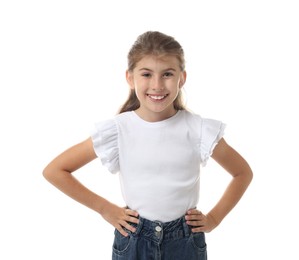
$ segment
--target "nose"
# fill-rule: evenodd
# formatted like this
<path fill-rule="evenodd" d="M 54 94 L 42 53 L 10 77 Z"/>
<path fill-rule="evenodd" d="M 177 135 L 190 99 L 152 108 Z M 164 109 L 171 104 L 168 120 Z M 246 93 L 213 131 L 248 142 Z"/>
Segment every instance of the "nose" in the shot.
<path fill-rule="evenodd" d="M 152 90 L 157 91 L 163 91 L 164 89 L 164 84 L 162 79 L 158 77 L 156 78 L 154 78 L 152 84 Z"/>

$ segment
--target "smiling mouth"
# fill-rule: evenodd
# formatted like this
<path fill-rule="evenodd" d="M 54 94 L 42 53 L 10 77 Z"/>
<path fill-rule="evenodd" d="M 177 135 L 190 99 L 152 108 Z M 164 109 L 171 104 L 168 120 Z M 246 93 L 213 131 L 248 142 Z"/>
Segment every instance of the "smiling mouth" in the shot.
<path fill-rule="evenodd" d="M 147 94 L 147 96 L 151 99 L 155 101 L 160 101 L 165 99 L 169 94 L 163 95 L 153 95 Z"/>

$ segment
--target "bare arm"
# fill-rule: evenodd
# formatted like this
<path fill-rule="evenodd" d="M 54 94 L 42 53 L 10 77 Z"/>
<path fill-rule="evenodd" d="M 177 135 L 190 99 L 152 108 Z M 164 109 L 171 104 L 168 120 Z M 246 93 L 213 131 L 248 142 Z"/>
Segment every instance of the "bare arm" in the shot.
<path fill-rule="evenodd" d="M 221 139 L 213 151 L 212 158 L 224 168 L 232 177 L 232 179 L 228 186 L 223 195 L 215 206 L 211 210 L 206 216 L 199 211 L 195 210 L 191 210 L 187 213 L 190 215 L 190 219 L 186 215 L 186 219 L 189 220 L 191 225 L 197 227 L 193 229 L 193 232 L 208 232 L 215 228 L 235 206 L 241 198 L 249 185 L 253 177 L 253 174 L 250 167 L 243 157 L 236 151 L 226 143 L 224 139 Z"/>
<path fill-rule="evenodd" d="M 123 229 L 123 226 L 130 230 L 133 231 L 131 226 L 127 223 L 128 221 L 136 223 L 138 214 L 135 212 L 126 210 L 115 205 L 90 190 L 79 182 L 72 174 L 75 171 L 93 160 L 97 157 L 94 151 L 91 138 L 88 139 L 68 149 L 59 155 L 47 165 L 43 172 L 44 177 L 52 184 L 64 193 L 80 203 L 97 212 L 103 216 L 106 220 L 120 231 L 124 236 L 126 233 Z"/>
<path fill-rule="evenodd" d="M 92 147 L 92 141 L 88 139 L 68 149 L 58 156 L 47 165 L 43 172 L 44 177 L 52 184 L 67 195 L 75 200 L 96 211 L 99 213 L 101 213 L 103 207 L 106 202 L 105 200 L 88 189 L 79 182 L 71 173 L 75 171 L 96 158 L 95 154 Z"/>

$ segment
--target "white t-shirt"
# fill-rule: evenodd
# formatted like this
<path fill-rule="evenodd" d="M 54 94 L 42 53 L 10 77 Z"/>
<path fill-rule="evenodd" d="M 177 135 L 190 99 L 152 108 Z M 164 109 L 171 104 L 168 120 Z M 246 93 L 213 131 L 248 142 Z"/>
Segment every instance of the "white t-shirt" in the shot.
<path fill-rule="evenodd" d="M 216 120 L 203 118 L 186 110 L 180 110 L 171 118 L 157 122 L 148 122 L 140 118 L 134 111 L 122 113 L 109 120 L 96 123 L 91 135 L 95 152 L 111 173 L 119 173 L 121 188 L 124 200 L 128 207 L 138 212 L 141 216 L 150 220 L 166 222 L 174 220 L 184 215 L 187 210 L 197 206 L 199 195 L 200 166 L 205 165 L 214 148 L 223 135 L 225 126 L 222 122 Z"/>

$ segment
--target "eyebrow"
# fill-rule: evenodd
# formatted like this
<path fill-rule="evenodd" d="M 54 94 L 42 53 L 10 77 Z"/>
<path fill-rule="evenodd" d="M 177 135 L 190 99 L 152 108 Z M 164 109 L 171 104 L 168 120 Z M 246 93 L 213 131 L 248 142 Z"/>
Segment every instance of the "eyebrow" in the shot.
<path fill-rule="evenodd" d="M 164 69 L 163 71 L 177 71 L 173 68 L 166 68 L 168 69 Z M 139 71 L 145 70 L 153 72 L 151 71 L 154 71 L 148 68 L 140 68 Z"/>

